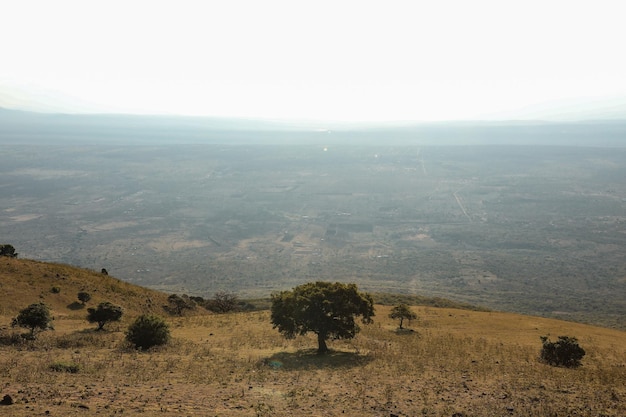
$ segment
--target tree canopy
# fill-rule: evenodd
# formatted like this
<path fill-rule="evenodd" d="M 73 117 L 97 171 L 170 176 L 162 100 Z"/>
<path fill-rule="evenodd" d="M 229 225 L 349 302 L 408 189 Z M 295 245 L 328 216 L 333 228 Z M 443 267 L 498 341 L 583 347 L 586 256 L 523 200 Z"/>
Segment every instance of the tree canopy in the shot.
<path fill-rule="evenodd" d="M 214 294 L 214 298 L 208 301 L 206 305 L 209 310 L 219 313 L 225 313 L 233 311 L 237 309 L 238 297 L 236 294 L 230 292 L 224 291 L 219 291 Z"/>
<path fill-rule="evenodd" d="M 35 336 L 35 330 L 42 330 L 52 329 L 51 323 L 52 317 L 49 309 L 47 305 L 43 303 L 34 303 L 19 312 L 19 314 L 12 320 L 12 326 L 19 326 L 25 328 L 30 329 L 30 335 L 33 339 Z"/>
<path fill-rule="evenodd" d="M 170 313 L 175 315 L 182 316 L 185 310 L 192 310 L 196 308 L 196 303 L 188 295 L 184 294 L 180 296 L 176 294 L 171 294 L 168 298 L 168 304 L 167 309 Z"/>
<path fill-rule="evenodd" d="M 394 306 L 390 313 L 389 317 L 393 319 L 400 319 L 399 325 L 399 329 L 403 329 L 403 322 L 405 319 L 410 321 L 416 319 L 417 315 L 413 312 L 407 304 L 401 303 L 401 304 Z"/>
<path fill-rule="evenodd" d="M 86 311 L 88 311 L 87 320 L 91 323 L 97 323 L 98 325 L 97 330 L 102 330 L 106 323 L 120 320 L 123 314 L 122 308 L 113 304 L 109 302 L 102 302 L 95 308 L 90 308 Z"/>
<path fill-rule="evenodd" d="M 293 338 L 297 335 L 303 335 L 311 331 L 318 335 L 318 353 L 325 353 L 329 350 L 325 341 L 331 338 L 336 339 L 351 339 L 361 330 L 354 319 L 359 316 L 364 324 L 371 323 L 375 314 L 372 297 L 366 293 L 359 292 L 355 284 L 334 283 L 320 282 L 308 283 L 297 286 L 290 291 L 283 291 L 272 295 L 271 320 L 273 326 L 287 338 Z"/>
<path fill-rule="evenodd" d="M 18 253 L 15 252 L 15 248 L 10 244 L 0 244 L 0 256 L 14 257 L 18 257 Z"/>
<path fill-rule="evenodd" d="M 78 292 L 77 297 L 79 301 L 81 301 L 82 304 L 85 305 L 85 303 L 91 300 L 91 296 L 89 293 L 82 291 L 80 292 Z"/>

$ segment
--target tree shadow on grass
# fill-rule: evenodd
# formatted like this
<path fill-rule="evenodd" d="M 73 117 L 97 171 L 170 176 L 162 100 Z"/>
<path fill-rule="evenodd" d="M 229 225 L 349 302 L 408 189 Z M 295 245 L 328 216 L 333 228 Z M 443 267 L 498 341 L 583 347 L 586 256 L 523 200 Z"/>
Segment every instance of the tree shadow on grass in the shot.
<path fill-rule="evenodd" d="M 325 354 L 318 354 L 317 349 L 307 349 L 294 352 L 280 352 L 262 360 L 263 365 L 267 366 L 274 369 L 295 370 L 312 369 L 337 368 L 350 368 L 365 365 L 370 362 L 373 358 L 369 356 L 353 352 L 337 351 L 332 350 Z"/>
<path fill-rule="evenodd" d="M 397 328 L 392 331 L 397 335 L 402 336 L 408 336 L 421 337 L 420 333 L 410 328 L 405 328 L 399 329 L 401 328 Z"/>
<path fill-rule="evenodd" d="M 85 307 L 85 305 L 75 301 L 67 305 L 67 308 L 74 311 L 84 309 Z"/>

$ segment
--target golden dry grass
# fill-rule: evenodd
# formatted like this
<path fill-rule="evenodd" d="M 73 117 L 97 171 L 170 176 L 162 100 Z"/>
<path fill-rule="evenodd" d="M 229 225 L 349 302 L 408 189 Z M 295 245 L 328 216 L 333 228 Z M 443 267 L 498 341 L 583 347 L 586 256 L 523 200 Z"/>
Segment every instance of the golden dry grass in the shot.
<path fill-rule="evenodd" d="M 147 306 L 129 306 L 125 323 L 112 325 L 107 332 L 97 332 L 84 319 L 84 313 L 66 309 L 67 300 L 56 300 L 46 294 L 45 302 L 52 302 L 56 331 L 42 333 L 35 343 L 18 345 L 0 345 L 1 396 L 9 393 L 17 403 L 0 407 L 0 414 L 21 417 L 37 415 L 66 416 L 105 416 L 128 415 L 159 416 L 566 416 L 626 416 L 626 332 L 548 319 L 494 312 L 480 312 L 429 307 L 412 307 L 420 319 L 411 324 L 412 331 L 397 332 L 397 323 L 387 317 L 391 307 L 378 306 L 374 324 L 365 327 L 353 341 L 330 341 L 331 355 L 316 356 L 313 336 L 286 340 L 269 324 L 269 311 L 218 315 L 207 314 L 167 319 L 174 338 L 169 345 L 143 354 L 124 345 L 124 330 L 130 320 Z M 580 369 L 555 368 L 538 362 L 541 335 L 577 337 L 587 352 Z M 36 294 L 46 289 L 33 276 L 42 272 L 39 268 L 51 268 L 54 274 L 67 268 L 66 288 L 77 273 L 77 281 L 103 278 L 98 273 L 80 272 L 66 266 L 2 260 L 3 292 L 9 284 L 22 285 L 7 279 L 6 267 L 14 268 L 14 279 L 30 279 Z M 107 277 L 102 285 L 118 288 L 106 294 L 119 304 L 157 295 Z M 4 295 L 0 327 L 7 327 L 16 309 Z M 55 364 L 79 366 L 79 373 L 55 372 L 49 367 Z M 12 294 L 18 302 L 28 291 Z"/>
<path fill-rule="evenodd" d="M 10 394 L 18 403 L 0 408 L 14 416 L 49 415 L 242 416 L 286 416 L 291 415 L 346 416 L 451 416 L 457 413 L 467 416 L 599 416 L 626 416 L 626 336 L 623 332 L 558 321 L 500 313 L 471 312 L 460 310 L 414 307 L 421 320 L 412 324 L 413 332 L 398 333 L 394 322 L 387 318 L 389 307 L 377 306 L 377 322 L 366 327 L 353 341 L 331 341 L 332 354 L 321 356 L 315 354 L 315 340 L 309 336 L 287 341 L 271 328 L 268 312 L 241 313 L 169 319 L 174 338 L 169 346 L 146 353 L 137 352 L 124 346 L 122 327 L 108 332 L 92 332 L 93 327 L 78 319 L 57 319 L 57 331 L 42 334 L 32 347 L 0 346 L 0 374 L 4 376 L 1 395 Z M 574 369 L 553 368 L 537 361 L 540 344 L 539 335 L 576 335 L 587 352 L 582 368 Z M 76 364 L 81 368 L 77 374 L 53 372 L 50 368 L 53 363 Z"/>

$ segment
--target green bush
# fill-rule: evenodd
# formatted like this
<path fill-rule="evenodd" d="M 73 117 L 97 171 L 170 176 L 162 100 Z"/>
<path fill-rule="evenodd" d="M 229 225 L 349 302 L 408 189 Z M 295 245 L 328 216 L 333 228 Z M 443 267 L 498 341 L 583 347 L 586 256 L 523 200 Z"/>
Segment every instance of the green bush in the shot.
<path fill-rule="evenodd" d="M 556 342 L 552 342 L 545 336 L 541 336 L 541 338 L 543 345 L 541 352 L 541 358 L 544 362 L 554 366 L 562 366 L 570 368 L 581 366 L 580 360 L 584 357 L 586 353 L 584 349 L 580 347 L 576 338 L 567 336 L 560 336 Z"/>
<path fill-rule="evenodd" d="M 145 350 L 154 346 L 163 345 L 169 342 L 170 336 L 169 325 L 160 317 L 152 315 L 142 315 L 136 319 L 134 323 L 130 325 L 125 338 L 138 349 Z"/>
<path fill-rule="evenodd" d="M 50 365 L 50 369 L 55 372 L 57 372 L 78 373 L 80 370 L 80 365 L 73 363 L 68 364 L 59 362 L 57 362 Z"/>

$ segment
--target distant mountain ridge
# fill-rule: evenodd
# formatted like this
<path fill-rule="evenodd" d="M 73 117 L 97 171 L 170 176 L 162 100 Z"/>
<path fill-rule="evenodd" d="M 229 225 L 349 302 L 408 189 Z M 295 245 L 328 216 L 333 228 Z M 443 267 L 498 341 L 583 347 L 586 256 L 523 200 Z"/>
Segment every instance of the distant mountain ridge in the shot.
<path fill-rule="evenodd" d="M 0 143 L 9 144 L 105 144 L 274 144 L 339 144 L 434 145 L 474 145 L 495 144 L 542 145 L 626 146 L 626 117 L 579 121 L 511 120 L 461 121 L 419 123 L 414 122 L 358 123 L 268 120 L 263 119 L 112 114 L 88 114 L 42 113 L 0 108 Z M 616 106 L 613 115 L 620 115 L 622 107 Z"/>
<path fill-rule="evenodd" d="M 501 119 L 536 120 L 563 122 L 574 122 L 620 120 L 626 120 L 626 97 L 613 97 L 611 98 L 574 98 L 548 102 L 528 106 L 512 111 L 499 113 L 490 115 L 490 118 Z"/>

